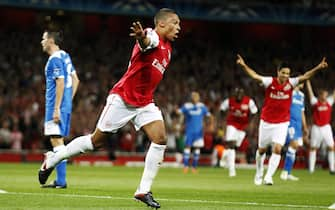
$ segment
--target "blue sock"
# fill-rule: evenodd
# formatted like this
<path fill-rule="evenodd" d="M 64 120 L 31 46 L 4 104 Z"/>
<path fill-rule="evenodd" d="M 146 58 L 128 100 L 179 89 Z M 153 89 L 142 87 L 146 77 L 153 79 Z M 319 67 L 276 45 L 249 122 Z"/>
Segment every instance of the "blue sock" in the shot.
<path fill-rule="evenodd" d="M 295 156 L 296 150 L 291 147 L 289 147 L 286 153 L 285 163 L 284 166 L 284 170 L 288 171 L 288 174 L 290 174 L 294 164 L 295 158 L 296 154 Z"/>
<path fill-rule="evenodd" d="M 193 158 L 192 167 L 195 168 L 198 166 L 199 156 L 200 158 L 200 149 L 195 149 L 193 154 Z"/>
<path fill-rule="evenodd" d="M 67 160 L 64 160 L 62 161 L 56 165 L 56 182 L 57 184 L 62 186 L 66 185 L 66 170 Z"/>
<path fill-rule="evenodd" d="M 186 148 L 187 149 L 184 149 L 183 159 L 184 167 L 188 167 L 189 165 L 190 153 L 190 149 Z"/>

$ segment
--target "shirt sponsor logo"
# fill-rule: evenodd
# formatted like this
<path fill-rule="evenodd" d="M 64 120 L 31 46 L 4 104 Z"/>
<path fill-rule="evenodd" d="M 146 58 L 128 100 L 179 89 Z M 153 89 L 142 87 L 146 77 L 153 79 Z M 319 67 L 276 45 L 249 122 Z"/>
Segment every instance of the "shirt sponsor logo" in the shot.
<path fill-rule="evenodd" d="M 278 91 L 276 94 L 271 92 L 270 94 L 270 98 L 282 100 L 288 99 L 290 97 L 289 94 L 286 94 L 283 92 Z"/>
<path fill-rule="evenodd" d="M 238 117 L 246 117 L 247 115 L 247 113 L 244 113 L 239 110 L 235 110 L 233 113 L 233 116 Z"/>
<path fill-rule="evenodd" d="M 164 58 L 163 63 L 162 65 L 157 59 L 154 59 L 153 63 L 152 61 L 152 66 L 153 66 L 163 74 L 164 74 L 165 70 L 166 70 L 164 64 L 164 60 L 166 62 Z"/>
<path fill-rule="evenodd" d="M 304 105 L 304 102 L 302 98 L 302 100 L 296 99 L 298 98 L 293 98 L 292 102 L 293 104 Z"/>
<path fill-rule="evenodd" d="M 201 109 L 198 109 L 194 110 L 190 110 L 190 112 L 188 112 L 192 115 L 200 115 L 201 113 Z"/>
<path fill-rule="evenodd" d="M 320 111 L 327 111 L 328 109 L 328 107 L 326 106 L 321 106 L 317 107 L 317 110 Z"/>

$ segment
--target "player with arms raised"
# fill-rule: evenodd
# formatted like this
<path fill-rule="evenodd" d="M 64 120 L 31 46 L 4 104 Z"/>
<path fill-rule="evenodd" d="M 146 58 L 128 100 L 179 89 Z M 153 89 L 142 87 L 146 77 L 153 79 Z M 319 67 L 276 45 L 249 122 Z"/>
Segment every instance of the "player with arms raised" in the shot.
<path fill-rule="evenodd" d="M 319 90 L 318 98 L 316 98 L 313 92 L 312 86 L 310 81 L 308 79 L 307 84 L 307 89 L 311 105 L 312 105 L 312 110 L 313 124 L 311 130 L 310 142 L 309 163 L 309 169 L 310 173 L 313 173 L 315 169 L 316 155 L 317 149 L 320 148 L 322 142 L 324 142 L 327 146 L 328 151 L 328 155 L 329 171 L 331 175 L 335 175 L 334 156 L 334 141 L 333 134 L 330 123 L 331 119 L 332 105 L 334 104 L 335 94 L 335 90 L 332 95 L 328 96 L 329 92 L 323 89 Z"/>
<path fill-rule="evenodd" d="M 281 157 L 281 149 L 285 142 L 290 118 L 290 108 L 292 97 L 292 93 L 295 86 L 309 79 L 317 72 L 322 69 L 325 69 L 328 65 L 325 58 L 314 68 L 297 77 L 290 78 L 291 69 L 286 65 L 281 65 L 277 71 L 277 77 L 266 77 L 258 74 L 246 64 L 243 58 L 239 55 L 237 55 L 236 63 L 253 79 L 263 84 L 265 88 L 265 98 L 261 113 L 261 118 L 259 128 L 258 150 L 256 152 L 256 173 L 254 181 L 255 185 L 261 185 L 263 181 L 263 177 L 265 153 L 268 146 L 272 145 L 272 154 L 269 160 L 268 169 L 264 179 L 264 184 L 269 185 L 273 185 L 273 176 L 279 164 Z"/>
<path fill-rule="evenodd" d="M 142 128 L 152 142 L 146 155 L 144 171 L 139 185 L 133 197 L 153 208 L 160 208 L 160 204 L 155 201 L 151 192 L 151 187 L 154 179 L 163 160 L 164 152 L 166 148 L 166 133 L 161 110 L 153 103 L 153 94 L 170 62 L 172 48 L 171 42 L 178 38 L 178 34 L 181 29 L 178 15 L 171 9 L 164 8 L 158 11 L 154 19 L 155 29 L 148 28 L 143 30 L 140 22 L 134 22 L 131 28 L 132 32 L 130 36 L 134 37 L 136 41 L 127 71 L 119 81 L 111 90 L 104 108 L 101 114 L 95 130 L 92 134 L 76 138 L 62 150 L 56 153 L 48 152 L 39 172 L 39 177 L 40 181 L 46 180 L 55 165 L 63 159 L 88 151 L 101 147 L 108 137 L 108 134 L 116 131 L 131 121 L 137 130 Z"/>

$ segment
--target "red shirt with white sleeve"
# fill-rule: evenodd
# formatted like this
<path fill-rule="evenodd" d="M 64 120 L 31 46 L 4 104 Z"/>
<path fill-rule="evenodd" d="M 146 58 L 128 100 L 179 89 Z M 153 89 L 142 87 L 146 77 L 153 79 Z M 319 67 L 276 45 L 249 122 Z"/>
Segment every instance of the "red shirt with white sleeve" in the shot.
<path fill-rule="evenodd" d="M 292 93 L 295 86 L 298 85 L 299 81 L 298 77 L 293 78 L 289 78 L 285 83 L 281 84 L 277 81 L 279 80 L 275 77 L 262 77 L 262 82 L 265 87 L 265 97 L 264 102 L 261 113 L 261 119 L 269 123 L 279 123 L 288 122 L 290 118 L 290 107 L 292 100 Z"/>
<path fill-rule="evenodd" d="M 230 125 L 240 130 L 244 130 L 247 127 L 249 120 L 250 113 L 255 114 L 258 110 L 254 100 L 247 96 L 243 96 L 242 101 L 238 101 L 234 98 L 236 97 L 231 97 L 224 100 L 221 105 L 220 110 L 224 111 L 228 110 L 227 121 L 227 125 Z"/>
<path fill-rule="evenodd" d="M 328 97 L 326 102 L 322 102 L 315 97 L 312 97 L 311 101 L 312 109 L 313 123 L 318 126 L 322 126 L 326 125 L 330 123 L 331 119 L 332 106 L 334 102 L 334 98 L 332 97 Z"/>
<path fill-rule="evenodd" d="M 141 48 L 138 42 L 134 46 L 127 71 L 123 76 L 114 86 L 109 93 L 115 93 L 121 96 L 122 99 L 128 104 L 137 107 L 141 107 L 153 102 L 153 95 L 156 88 L 162 79 L 164 73 L 168 66 L 170 62 L 172 48 L 169 41 L 163 41 L 156 32 L 156 31 L 150 28 L 145 29 L 146 35 L 150 40 L 150 44 L 145 49 L 141 49 Z"/>

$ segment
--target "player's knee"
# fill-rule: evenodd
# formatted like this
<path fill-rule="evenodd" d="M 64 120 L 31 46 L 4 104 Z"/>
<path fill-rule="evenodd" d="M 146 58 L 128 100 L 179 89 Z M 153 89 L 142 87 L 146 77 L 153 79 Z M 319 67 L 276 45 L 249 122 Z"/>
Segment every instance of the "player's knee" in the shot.
<path fill-rule="evenodd" d="M 261 156 L 262 155 L 266 152 L 267 148 L 258 148 L 258 152 Z"/>
<path fill-rule="evenodd" d="M 281 154 L 281 151 L 282 147 L 280 146 L 275 146 L 273 150 L 273 152 L 277 154 Z"/>
<path fill-rule="evenodd" d="M 150 140 L 153 142 L 157 144 L 164 145 L 167 143 L 167 137 L 165 133 L 166 132 L 159 132 Z"/>
<path fill-rule="evenodd" d="M 104 133 L 97 129 L 91 136 L 91 139 L 94 149 L 98 149 L 104 147 L 108 139 L 109 135 L 105 133 Z"/>
<path fill-rule="evenodd" d="M 235 149 L 236 143 L 235 141 L 230 141 L 226 143 L 228 144 L 227 145 L 228 149 Z"/>

